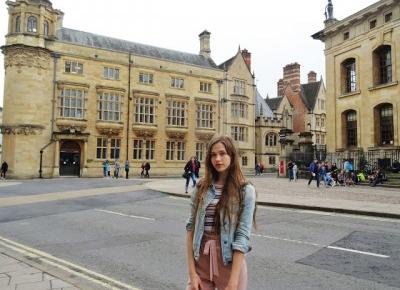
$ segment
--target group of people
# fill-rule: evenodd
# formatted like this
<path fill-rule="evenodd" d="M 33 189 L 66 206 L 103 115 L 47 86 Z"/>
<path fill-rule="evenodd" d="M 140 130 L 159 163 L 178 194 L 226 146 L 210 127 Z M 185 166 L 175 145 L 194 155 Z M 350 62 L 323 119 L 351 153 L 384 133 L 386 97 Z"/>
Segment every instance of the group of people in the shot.
<path fill-rule="evenodd" d="M 257 163 L 255 167 L 255 176 L 259 175 L 259 176 L 263 174 L 265 168 L 263 163 Z"/>
<path fill-rule="evenodd" d="M 103 171 L 103 176 L 106 177 L 111 177 L 111 171 L 112 167 L 110 162 L 107 160 L 105 160 L 102 165 Z M 119 162 L 116 159 L 113 165 L 113 173 L 112 177 L 118 179 L 120 176 L 120 169 L 121 167 Z M 127 180 L 129 177 L 129 171 L 130 167 L 129 162 L 127 159 L 124 166 L 126 178 Z"/>
<path fill-rule="evenodd" d="M 292 179 L 293 181 L 297 181 L 298 177 L 298 167 L 296 163 L 294 161 L 290 160 L 288 163 L 287 168 L 288 166 L 288 174 L 289 180 L 291 183 Z"/>
<path fill-rule="evenodd" d="M 352 161 L 347 159 L 345 161 L 344 159 L 343 168 L 341 169 L 337 167 L 336 163 L 324 162 L 325 161 L 320 162 L 316 159 L 309 165 L 310 178 L 308 182 L 309 186 L 313 180 L 316 180 L 317 187 L 319 187 L 321 179 L 326 187 L 332 187 L 338 185 L 346 186 L 355 185 L 366 180 L 366 178 L 363 172 L 356 172 L 353 167 Z M 378 169 L 372 174 L 368 175 L 368 179 L 373 186 L 374 186 L 378 183 L 383 181 L 382 173 Z"/>

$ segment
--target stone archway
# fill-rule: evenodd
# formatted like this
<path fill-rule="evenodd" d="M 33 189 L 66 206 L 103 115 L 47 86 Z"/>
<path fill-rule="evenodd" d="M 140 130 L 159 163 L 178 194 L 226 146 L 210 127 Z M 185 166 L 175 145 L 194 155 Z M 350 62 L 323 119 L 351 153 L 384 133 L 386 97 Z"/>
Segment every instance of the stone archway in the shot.
<path fill-rule="evenodd" d="M 72 141 L 68 140 L 61 143 L 60 150 L 60 155 L 59 172 L 60 176 L 80 176 L 80 168 L 81 150 L 80 145 L 76 141 Z"/>

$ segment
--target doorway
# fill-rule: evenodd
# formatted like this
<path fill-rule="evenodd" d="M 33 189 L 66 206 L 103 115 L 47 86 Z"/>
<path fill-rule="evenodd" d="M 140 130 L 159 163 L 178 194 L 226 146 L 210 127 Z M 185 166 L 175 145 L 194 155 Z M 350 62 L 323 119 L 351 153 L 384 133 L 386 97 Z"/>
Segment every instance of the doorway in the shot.
<path fill-rule="evenodd" d="M 80 155 L 81 151 L 80 147 L 78 143 L 74 141 L 65 141 L 61 143 L 60 152 L 60 165 L 59 163 L 60 176 L 80 176 Z"/>

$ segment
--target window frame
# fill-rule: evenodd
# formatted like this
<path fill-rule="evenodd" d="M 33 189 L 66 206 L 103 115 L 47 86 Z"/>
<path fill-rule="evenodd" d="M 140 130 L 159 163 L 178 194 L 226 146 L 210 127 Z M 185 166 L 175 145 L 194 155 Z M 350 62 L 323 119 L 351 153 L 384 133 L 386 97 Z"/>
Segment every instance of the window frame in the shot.
<path fill-rule="evenodd" d="M 166 110 L 167 126 L 174 127 L 182 127 L 186 128 L 188 123 L 187 122 L 188 115 L 187 110 L 188 106 L 188 102 L 184 100 L 174 99 L 167 99 Z"/>
<path fill-rule="evenodd" d="M 184 78 L 171 76 L 170 82 L 170 86 L 171 88 L 180 89 L 184 89 Z"/>
<path fill-rule="evenodd" d="M 214 117 L 215 115 L 215 107 L 213 104 L 205 103 L 196 103 L 196 128 L 201 129 L 214 129 L 215 127 Z"/>
<path fill-rule="evenodd" d="M 100 159 L 103 160 L 107 159 L 108 154 L 108 141 L 107 137 L 97 137 L 96 140 L 96 159 Z M 99 143 L 100 140 L 100 145 Z"/>
<path fill-rule="evenodd" d="M 63 118 L 84 119 L 86 112 L 85 107 L 86 109 L 86 100 L 87 90 L 80 88 L 75 88 L 65 87 L 60 89 L 59 98 L 59 117 Z M 80 106 L 78 105 L 80 102 Z"/>
<path fill-rule="evenodd" d="M 33 15 L 29 15 L 27 19 L 27 32 L 33 33 L 37 33 L 38 31 L 38 22 L 37 17 Z"/>
<path fill-rule="evenodd" d="M 121 142 L 121 138 L 110 138 L 110 159 L 114 159 L 116 160 L 120 158 Z"/>
<path fill-rule="evenodd" d="M 151 85 L 154 83 L 154 74 L 150 72 L 148 72 L 140 71 L 138 77 L 138 81 L 140 84 Z"/>
<path fill-rule="evenodd" d="M 212 93 L 212 83 L 208 82 L 206 82 L 200 81 L 200 86 L 199 91 L 203 93 Z"/>
<path fill-rule="evenodd" d="M 97 91 L 97 120 L 107 122 L 122 122 L 122 106 L 123 94 L 118 92 L 104 91 Z"/>
<path fill-rule="evenodd" d="M 356 59 L 354 58 L 347 58 L 347 59 L 343 61 L 341 65 L 342 69 L 342 82 L 343 80 L 342 87 L 342 92 L 346 94 L 348 93 L 352 93 L 357 91 L 357 74 Z"/>
<path fill-rule="evenodd" d="M 156 124 L 157 120 L 157 98 L 153 97 L 139 95 L 135 95 L 134 98 L 133 123 L 138 124 L 148 124 L 152 125 Z"/>
<path fill-rule="evenodd" d="M 357 124 L 357 112 L 353 110 L 352 111 L 348 111 L 345 115 L 346 127 L 346 144 L 347 148 L 357 147 L 358 142 L 357 137 L 358 139 Z"/>
<path fill-rule="evenodd" d="M 83 75 L 83 63 L 73 60 L 65 60 L 64 68 L 64 72 L 70 74 Z"/>

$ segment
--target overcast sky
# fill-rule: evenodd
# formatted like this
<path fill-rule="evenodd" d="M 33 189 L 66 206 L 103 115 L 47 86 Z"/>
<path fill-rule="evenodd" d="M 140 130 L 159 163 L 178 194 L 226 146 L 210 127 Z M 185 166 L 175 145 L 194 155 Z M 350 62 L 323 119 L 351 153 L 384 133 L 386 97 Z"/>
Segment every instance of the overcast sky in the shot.
<path fill-rule="evenodd" d="M 255 73 L 258 89 L 263 96 L 276 97 L 276 83 L 282 76 L 282 67 L 289 63 L 298 62 L 301 66 L 302 83 L 307 82 L 307 73 L 313 69 L 317 74 L 317 78 L 324 75 L 324 46 L 322 42 L 314 40 L 309 36 L 323 28 L 324 12 L 327 0 L 309 0 L 305 1 L 287 0 L 273 1 L 251 0 L 242 1 L 232 0 L 204 0 L 200 1 L 186 0 L 115 0 L 111 1 L 105 0 L 88 1 L 78 0 L 52 0 L 53 7 L 65 13 L 63 26 L 75 29 L 170 49 L 193 53 L 199 53 L 198 34 L 206 29 L 211 33 L 211 56 L 218 65 L 236 54 L 239 46 L 248 49 L 252 54 L 252 69 Z M 334 16 L 340 20 L 372 4 L 376 0 L 333 0 Z M 6 35 L 8 21 L 7 7 L 4 0 L 0 3 L 0 35 Z M 3 102 L 4 70 L 3 65 L 3 54 L 0 58 L 1 73 L 0 78 L 0 107 Z M 6 43 L 3 37 L 1 45 Z"/>

